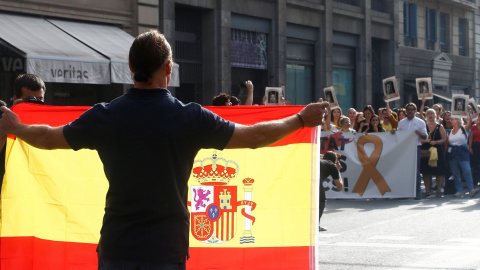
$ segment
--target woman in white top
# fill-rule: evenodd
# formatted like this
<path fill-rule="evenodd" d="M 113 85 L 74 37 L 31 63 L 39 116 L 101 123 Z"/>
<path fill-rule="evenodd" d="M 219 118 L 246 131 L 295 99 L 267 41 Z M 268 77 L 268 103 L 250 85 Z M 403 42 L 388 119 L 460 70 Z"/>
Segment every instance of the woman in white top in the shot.
<path fill-rule="evenodd" d="M 451 121 L 453 129 L 448 137 L 447 146 L 447 159 L 450 165 L 450 168 L 454 177 L 455 185 L 457 192 L 454 197 L 462 196 L 462 191 L 463 189 L 461 181 L 461 175 L 463 175 L 469 191 L 470 193 L 470 197 L 473 197 L 478 194 L 479 190 L 474 188 L 473 183 L 471 170 L 470 165 L 470 156 L 466 130 L 463 126 L 463 122 L 461 119 L 453 118 L 452 117 Z"/>

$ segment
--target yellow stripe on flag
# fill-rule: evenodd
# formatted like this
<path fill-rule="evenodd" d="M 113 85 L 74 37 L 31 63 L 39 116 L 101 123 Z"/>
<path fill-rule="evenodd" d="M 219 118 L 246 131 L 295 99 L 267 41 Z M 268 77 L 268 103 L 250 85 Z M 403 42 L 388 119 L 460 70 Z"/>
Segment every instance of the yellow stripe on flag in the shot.
<path fill-rule="evenodd" d="M 98 243 L 102 218 L 104 213 L 105 197 L 108 183 L 104 175 L 102 164 L 96 151 L 88 150 L 81 150 L 76 152 L 72 150 L 43 150 L 32 147 L 19 139 L 15 140 L 8 138 L 9 154 L 4 184 L 2 188 L 2 237 L 9 236 L 35 236 L 39 238 L 60 241 L 91 243 Z"/>
<path fill-rule="evenodd" d="M 227 186 L 237 186 L 237 201 L 244 200 L 244 189 L 242 180 L 248 177 L 254 179 L 252 194 L 252 201 L 256 203 L 256 207 L 250 214 L 256 218 L 255 222 L 251 227 L 251 232 L 255 239 L 255 243 L 250 246 L 257 247 L 286 246 L 308 246 L 312 243 L 309 233 L 311 227 L 312 215 L 315 215 L 315 211 L 311 211 L 311 207 L 315 208 L 315 193 L 312 189 L 311 181 L 311 144 L 302 143 L 275 147 L 270 147 L 252 150 L 225 150 L 216 152 L 217 156 L 229 160 L 235 161 L 239 166 L 239 173 Z M 238 206 L 235 218 L 236 234 L 232 240 L 222 243 L 222 247 L 249 247 L 239 243 L 244 230 L 244 217 L 241 213 L 242 206 Z M 214 247 L 210 244 L 201 242 L 191 236 L 190 247 Z M 204 149 L 199 152 L 196 159 L 203 159 L 212 156 L 214 150 Z M 189 186 L 201 186 L 196 179 L 192 176 L 189 181 Z M 192 197 L 190 193 L 189 198 L 190 202 Z"/>

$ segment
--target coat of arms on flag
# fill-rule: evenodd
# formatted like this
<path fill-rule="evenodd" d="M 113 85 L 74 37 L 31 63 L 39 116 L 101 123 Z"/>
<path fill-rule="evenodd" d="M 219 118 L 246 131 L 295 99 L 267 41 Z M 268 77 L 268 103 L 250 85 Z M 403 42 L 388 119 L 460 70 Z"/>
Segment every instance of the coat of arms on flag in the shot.
<path fill-rule="evenodd" d="M 239 243 L 254 243 L 254 238 L 251 233 L 251 225 L 255 223 L 255 218 L 251 215 L 251 211 L 255 209 L 256 204 L 251 200 L 254 180 L 250 178 L 245 178 L 242 182 L 244 189 L 244 200 L 238 200 L 237 186 L 228 185 L 230 181 L 238 175 L 239 167 L 235 161 L 219 157 L 214 151 L 213 156 L 205 158 L 201 160 L 195 160 L 194 167 L 192 171 L 193 177 L 197 179 L 201 186 L 190 186 L 191 200 L 189 204 L 191 208 L 191 232 L 194 238 L 204 243 L 223 243 L 231 240 L 235 237 L 237 229 L 237 210 L 239 206 L 246 206 L 242 211 L 244 218 L 244 231 Z"/>

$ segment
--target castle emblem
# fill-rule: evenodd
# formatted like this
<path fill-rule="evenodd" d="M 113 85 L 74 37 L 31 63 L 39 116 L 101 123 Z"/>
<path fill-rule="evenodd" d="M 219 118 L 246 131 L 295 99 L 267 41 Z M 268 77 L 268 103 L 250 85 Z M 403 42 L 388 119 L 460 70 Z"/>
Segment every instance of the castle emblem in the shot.
<path fill-rule="evenodd" d="M 198 186 L 191 186 L 191 201 L 188 202 L 191 207 L 191 232 L 194 238 L 205 243 L 223 243 L 234 239 L 237 231 L 237 210 L 243 206 L 241 212 L 244 218 L 244 229 L 242 237 L 240 237 L 240 243 L 245 244 L 254 242 L 254 238 L 251 233 L 251 226 L 255 222 L 255 218 L 251 214 L 257 205 L 251 200 L 254 180 L 250 178 L 246 178 L 242 182 L 245 191 L 243 200 L 238 200 L 237 187 L 228 183 L 238 175 L 239 169 L 238 164 L 234 161 L 218 157 L 214 151 L 213 157 L 208 157 L 201 160 L 195 160 L 192 175 L 196 178 L 200 185 Z"/>

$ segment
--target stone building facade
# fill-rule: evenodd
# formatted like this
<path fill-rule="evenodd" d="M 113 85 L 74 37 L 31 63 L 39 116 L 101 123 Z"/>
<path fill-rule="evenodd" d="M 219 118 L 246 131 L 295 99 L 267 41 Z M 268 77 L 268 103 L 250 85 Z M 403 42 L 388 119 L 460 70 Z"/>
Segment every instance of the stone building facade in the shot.
<path fill-rule="evenodd" d="M 476 63 L 477 53 L 475 39 L 476 27 L 475 18 L 478 11 L 478 7 L 475 1 L 444 0 L 438 1 L 421 0 L 423 1 L 404 1 L 395 7 L 398 8 L 398 24 L 397 45 L 395 67 L 396 75 L 403 90 L 404 103 L 412 101 L 417 103 L 415 78 L 432 77 L 435 97 L 434 101 L 444 103 L 445 107 L 450 108 L 448 100 L 454 94 L 465 94 L 479 98 L 478 87 L 475 87 L 476 74 L 478 70 Z"/>

